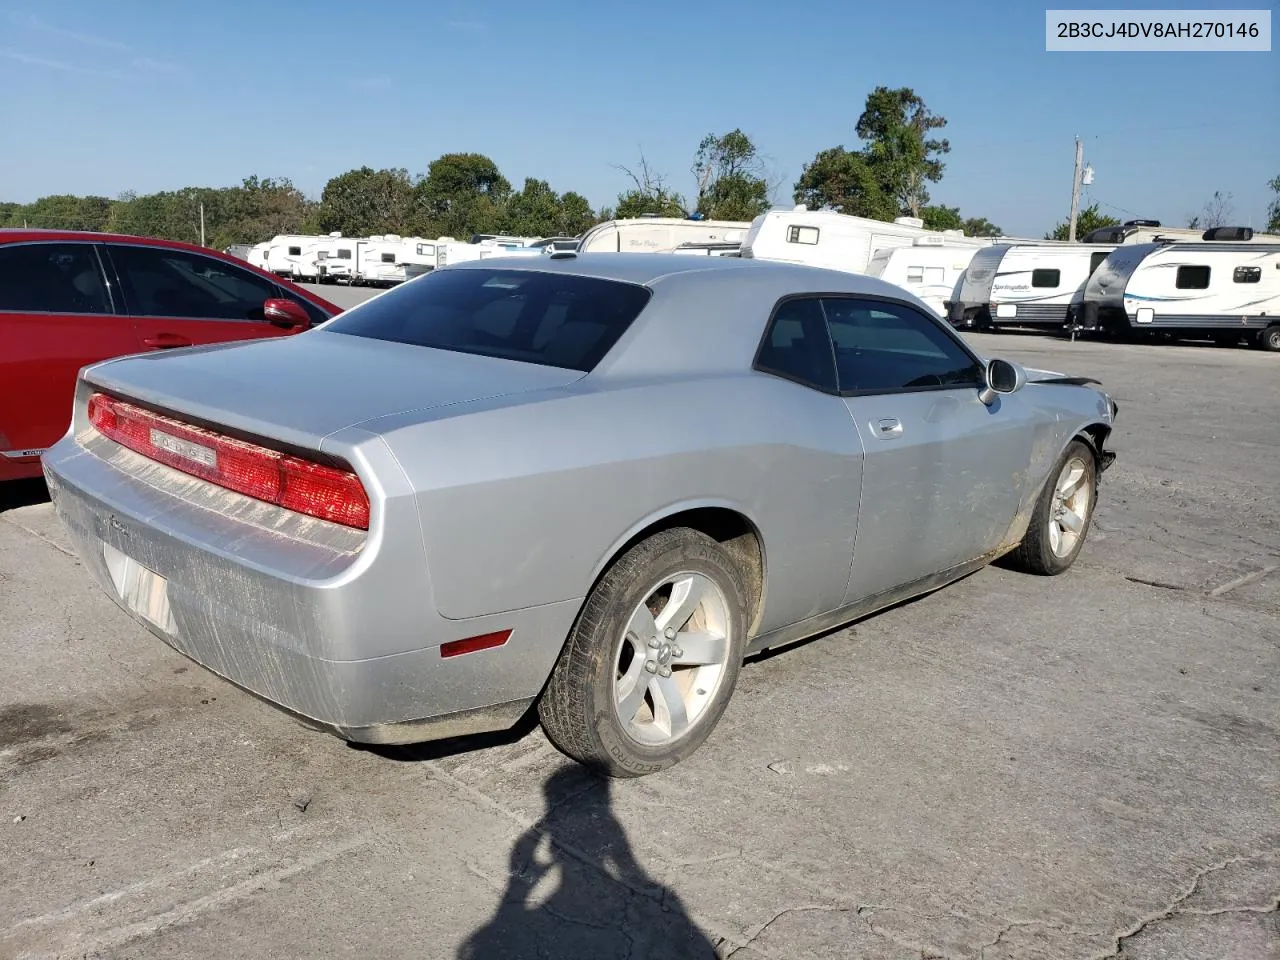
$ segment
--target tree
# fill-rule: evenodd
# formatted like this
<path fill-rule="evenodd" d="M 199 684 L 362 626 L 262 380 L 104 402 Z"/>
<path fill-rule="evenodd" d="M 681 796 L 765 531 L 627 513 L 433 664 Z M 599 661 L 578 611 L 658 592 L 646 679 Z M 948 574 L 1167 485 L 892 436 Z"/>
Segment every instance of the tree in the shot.
<path fill-rule="evenodd" d="M 1266 230 L 1271 233 L 1280 232 L 1280 175 L 1269 181 L 1268 185 L 1276 196 L 1269 205 L 1267 210 L 1268 220 Z"/>
<path fill-rule="evenodd" d="M 889 221 L 899 214 L 893 199 L 885 195 L 877 178 L 863 153 L 850 151 L 841 146 L 822 151 L 803 169 L 799 179 L 794 186 L 794 198 L 797 203 L 803 203 L 811 209 L 830 209 L 845 214 Z"/>
<path fill-rule="evenodd" d="M 348 236 L 362 236 L 404 232 L 414 208 L 415 185 L 404 168 L 375 170 L 365 165 L 330 179 L 323 190 L 317 219 L 321 232 L 339 231 Z"/>
<path fill-rule="evenodd" d="M 499 231 L 506 213 L 505 208 L 511 193 L 510 183 L 503 177 L 494 161 L 480 153 L 452 153 L 443 155 L 430 164 L 427 175 L 418 184 L 414 192 L 416 206 L 415 227 L 425 235 L 467 238 L 477 233 L 491 233 Z"/>
<path fill-rule="evenodd" d="M 930 132 L 945 127 L 947 120 L 930 112 L 922 99 L 909 88 L 890 89 L 881 85 L 869 95 L 855 128 L 858 137 L 867 143 L 863 153 L 875 174 L 883 192 L 894 199 L 901 211 L 917 218 L 928 201 L 926 182 L 939 182 L 945 166 L 939 158 L 950 151 L 949 141 L 930 137 Z"/>
<path fill-rule="evenodd" d="M 1000 227 L 992 223 L 984 217 L 968 218 L 962 222 L 961 227 L 966 236 L 981 237 L 996 237 L 1001 236 L 1003 232 Z"/>
<path fill-rule="evenodd" d="M 920 212 L 920 216 L 926 228 L 933 230 L 961 230 L 963 222 L 958 207 L 934 206 L 924 206 Z"/>
<path fill-rule="evenodd" d="M 764 164 L 753 142 L 740 128 L 720 137 L 709 133 L 700 143 L 692 169 L 698 185 L 697 211 L 709 219 L 749 221 L 769 209 L 769 185 Z"/>
<path fill-rule="evenodd" d="M 569 191 L 561 196 L 561 216 L 559 233 L 563 236 L 579 236 L 596 223 L 604 219 L 612 219 L 603 217 L 603 210 L 599 216 L 592 209 L 586 198 L 577 192 Z"/>
<path fill-rule="evenodd" d="M 1235 214 L 1230 192 L 1224 195 L 1221 191 L 1215 191 L 1211 199 L 1204 204 L 1199 213 L 1188 218 L 1187 228 L 1206 230 L 1227 225 Z"/>
<path fill-rule="evenodd" d="M 616 167 L 630 176 L 636 188 L 619 194 L 617 206 L 613 212 L 614 218 L 625 219 L 649 215 L 674 218 L 684 218 L 687 214 L 684 198 L 668 188 L 664 177 L 651 169 L 642 154 L 636 171 L 620 165 Z"/>
<path fill-rule="evenodd" d="M 1120 221 L 1112 217 L 1100 214 L 1097 203 L 1079 211 L 1077 221 L 1077 238 L 1082 237 L 1092 231 L 1100 228 L 1119 225 Z M 1055 226 L 1052 232 L 1046 234 L 1045 239 L 1066 241 L 1069 235 L 1069 221 L 1065 221 Z"/>

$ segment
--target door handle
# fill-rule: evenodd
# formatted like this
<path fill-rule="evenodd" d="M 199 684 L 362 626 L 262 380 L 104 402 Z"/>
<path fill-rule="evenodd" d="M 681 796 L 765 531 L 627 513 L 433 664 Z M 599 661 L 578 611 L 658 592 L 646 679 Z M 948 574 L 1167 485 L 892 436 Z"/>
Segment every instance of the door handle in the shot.
<path fill-rule="evenodd" d="M 873 425 L 873 432 L 879 439 L 890 439 L 898 437 L 903 434 L 903 426 L 900 420 L 896 418 L 886 418 Z"/>
<path fill-rule="evenodd" d="M 164 349 L 191 346 L 193 341 L 185 337 L 175 334 L 162 332 L 150 337 L 144 337 L 141 342 L 150 349 Z"/>

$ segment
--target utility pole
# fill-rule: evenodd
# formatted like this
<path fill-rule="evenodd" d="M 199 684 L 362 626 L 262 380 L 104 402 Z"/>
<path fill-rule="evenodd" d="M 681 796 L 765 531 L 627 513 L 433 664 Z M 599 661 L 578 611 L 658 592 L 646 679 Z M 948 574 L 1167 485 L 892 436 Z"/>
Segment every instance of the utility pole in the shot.
<path fill-rule="evenodd" d="M 204 209 L 202 201 L 199 205 L 200 223 L 200 245 L 205 247 L 205 232 Z M 1074 237 L 1074 205 L 1073 207 L 1072 229 Z M 1077 175 L 1079 164 L 1077 158 Z"/>
<path fill-rule="evenodd" d="M 1078 136 L 1075 141 L 1075 159 L 1071 208 L 1069 224 L 1068 240 L 1073 243 L 1076 239 L 1076 232 L 1079 209 L 1079 199 L 1083 158 L 1083 143 Z"/>

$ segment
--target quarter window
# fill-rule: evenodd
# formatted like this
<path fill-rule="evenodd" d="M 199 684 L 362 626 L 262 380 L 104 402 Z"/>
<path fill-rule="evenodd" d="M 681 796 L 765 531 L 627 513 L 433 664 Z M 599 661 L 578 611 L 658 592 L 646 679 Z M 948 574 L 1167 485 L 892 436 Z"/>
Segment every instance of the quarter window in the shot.
<path fill-rule="evenodd" d="M 1236 267 L 1233 274 L 1233 282 L 1238 283 L 1259 283 L 1261 278 L 1261 267 Z"/>
<path fill-rule="evenodd" d="M 0 246 L 0 311 L 78 314 L 109 314 L 113 312 L 94 249 L 88 244 L 32 243 Z"/>
<path fill-rule="evenodd" d="M 788 227 L 787 239 L 789 243 L 793 243 L 811 245 L 816 245 L 819 240 L 819 227 L 793 225 Z"/>
<path fill-rule="evenodd" d="M 826 392 L 837 392 L 837 381 L 832 349 L 820 301 L 816 297 L 783 301 L 777 308 L 761 345 L 755 365 L 758 370 L 787 378 Z"/>
<path fill-rule="evenodd" d="M 131 313 L 138 316 L 176 317 L 202 319 L 263 320 L 263 301 L 277 296 L 277 288 L 267 280 L 210 257 L 161 247 L 113 245 L 110 249 L 112 259 L 122 280 Z"/>
<path fill-rule="evenodd" d="M 1208 289 L 1210 276 L 1210 267 L 1206 265 L 1184 265 L 1178 267 L 1175 284 L 1177 289 Z"/>
<path fill-rule="evenodd" d="M 1060 270 L 1056 269 L 1036 269 L 1032 271 L 1031 284 L 1032 288 L 1055 288 L 1059 286 L 1060 282 Z"/>
<path fill-rule="evenodd" d="M 936 388 L 975 386 L 980 383 L 982 370 L 978 361 L 938 324 L 910 307 L 899 303 L 848 298 L 825 298 L 822 303 L 834 348 L 839 388 L 842 393 L 881 393 Z"/>

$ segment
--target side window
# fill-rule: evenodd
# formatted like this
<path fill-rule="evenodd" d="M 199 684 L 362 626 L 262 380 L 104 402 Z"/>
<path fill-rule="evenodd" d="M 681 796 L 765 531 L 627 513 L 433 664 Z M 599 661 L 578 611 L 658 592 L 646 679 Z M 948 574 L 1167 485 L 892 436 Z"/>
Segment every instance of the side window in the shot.
<path fill-rule="evenodd" d="M 288 249 L 288 256 L 297 256 L 301 255 L 301 246 L 289 246 Z"/>
<path fill-rule="evenodd" d="M 1090 258 L 1090 263 L 1089 272 L 1091 276 L 1097 269 L 1109 256 L 1109 252 L 1094 252 Z"/>
<path fill-rule="evenodd" d="M 1175 285 L 1177 289 L 1207 289 L 1209 285 L 1210 273 L 1210 267 L 1202 265 L 1184 265 L 1178 267 L 1176 276 Z"/>
<path fill-rule="evenodd" d="M 794 380 L 822 391 L 836 392 L 837 384 L 831 346 L 820 301 L 815 298 L 786 300 L 777 308 L 764 336 L 755 365 L 756 369 Z"/>
<path fill-rule="evenodd" d="M 1233 282 L 1238 283 L 1259 283 L 1261 279 L 1261 267 L 1236 267 L 1233 274 Z"/>
<path fill-rule="evenodd" d="M 277 296 L 277 288 L 268 280 L 215 259 L 197 254 L 160 247 L 121 245 L 111 245 L 110 252 L 124 287 L 130 310 L 134 315 L 204 319 L 262 320 L 263 301 Z"/>
<path fill-rule="evenodd" d="M 396 256 L 394 252 L 383 252 L 381 255 L 381 262 L 386 263 L 394 263 L 396 259 Z"/>
<path fill-rule="evenodd" d="M 0 311 L 82 314 L 108 314 L 113 313 L 93 246 L 88 244 L 32 243 L 0 245 Z"/>
<path fill-rule="evenodd" d="M 925 267 L 924 276 L 925 282 L 930 285 L 937 285 L 945 282 L 945 267 Z"/>
<path fill-rule="evenodd" d="M 840 392 L 878 393 L 944 387 L 977 386 L 981 380 L 981 365 L 936 323 L 905 304 L 849 298 L 826 298 L 823 304 L 835 352 Z"/>
<path fill-rule="evenodd" d="M 918 283 L 923 282 L 925 272 L 923 266 L 908 266 L 906 269 L 906 280 L 910 283 Z"/>
<path fill-rule="evenodd" d="M 1032 272 L 1031 285 L 1034 288 L 1055 288 L 1059 286 L 1060 282 L 1060 270 L 1056 269 L 1034 269 Z"/>
<path fill-rule="evenodd" d="M 810 245 L 816 245 L 819 240 L 819 228 L 811 226 L 792 225 L 788 227 L 787 238 L 787 242 Z"/>

